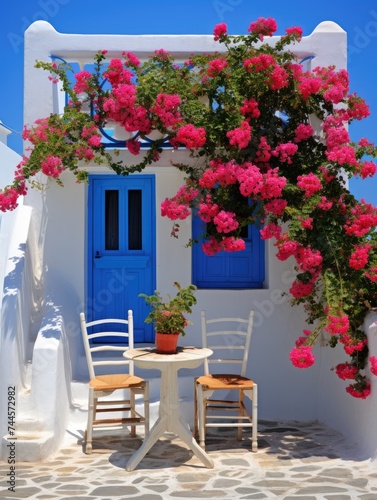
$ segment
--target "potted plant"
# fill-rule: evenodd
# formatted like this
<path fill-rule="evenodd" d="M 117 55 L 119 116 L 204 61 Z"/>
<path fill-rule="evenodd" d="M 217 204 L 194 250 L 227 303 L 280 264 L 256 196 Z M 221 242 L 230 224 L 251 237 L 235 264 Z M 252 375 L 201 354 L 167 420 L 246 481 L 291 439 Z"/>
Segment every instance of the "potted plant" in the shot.
<path fill-rule="evenodd" d="M 143 293 L 139 294 L 139 297 L 144 298 L 146 303 L 153 308 L 145 319 L 145 323 L 153 323 L 156 333 L 156 344 L 157 352 L 162 353 L 175 353 L 179 335 L 185 336 L 185 327 L 192 322 L 185 318 L 184 313 L 193 313 L 191 308 L 197 301 L 194 294 L 197 287 L 191 284 L 183 289 L 177 281 L 173 283 L 178 290 L 176 294 L 173 298 L 168 294 L 168 301 L 164 301 L 160 292 L 156 290 L 154 294 L 149 296 Z"/>

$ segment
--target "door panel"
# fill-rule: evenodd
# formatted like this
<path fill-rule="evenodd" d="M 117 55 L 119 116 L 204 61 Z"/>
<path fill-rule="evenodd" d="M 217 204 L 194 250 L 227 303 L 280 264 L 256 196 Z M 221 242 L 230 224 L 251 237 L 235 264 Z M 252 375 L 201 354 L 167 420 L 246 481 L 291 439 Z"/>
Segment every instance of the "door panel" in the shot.
<path fill-rule="evenodd" d="M 112 176 L 91 176 L 89 191 L 89 228 L 88 247 L 89 253 L 88 264 L 88 317 L 92 320 L 106 317 L 127 318 L 127 309 L 132 309 L 134 316 L 135 342 L 152 342 L 154 338 L 152 325 L 145 325 L 144 320 L 148 312 L 144 301 L 137 296 L 140 292 L 152 294 L 155 288 L 155 187 L 154 176 L 148 175 L 124 177 Z"/>

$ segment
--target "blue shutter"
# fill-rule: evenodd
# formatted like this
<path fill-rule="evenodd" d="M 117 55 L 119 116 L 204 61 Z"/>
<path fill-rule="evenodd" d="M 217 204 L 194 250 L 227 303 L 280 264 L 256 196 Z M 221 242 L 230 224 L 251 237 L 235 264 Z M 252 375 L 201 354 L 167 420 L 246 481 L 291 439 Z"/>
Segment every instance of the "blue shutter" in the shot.
<path fill-rule="evenodd" d="M 246 248 L 244 251 L 236 252 L 221 252 L 213 256 L 208 256 L 202 251 L 201 240 L 193 246 L 192 250 L 193 270 L 193 283 L 200 288 L 220 289 L 231 288 L 263 288 L 265 276 L 265 266 L 264 241 L 261 240 L 259 232 L 260 226 L 256 224 L 248 225 L 247 232 L 247 237 L 245 238 Z M 197 238 L 203 231 L 203 223 L 197 216 L 193 216 L 193 238 Z"/>

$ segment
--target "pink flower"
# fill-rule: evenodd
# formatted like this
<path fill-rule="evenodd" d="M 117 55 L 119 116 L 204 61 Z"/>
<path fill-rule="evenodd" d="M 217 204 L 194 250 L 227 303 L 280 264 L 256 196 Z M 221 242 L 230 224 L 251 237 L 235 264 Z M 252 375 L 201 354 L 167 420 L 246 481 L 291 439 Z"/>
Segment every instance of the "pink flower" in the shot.
<path fill-rule="evenodd" d="M 208 241 L 202 244 L 202 249 L 205 254 L 211 256 L 222 251 L 223 249 L 222 243 L 217 240 L 216 239 L 216 238 L 212 236 Z"/>
<path fill-rule="evenodd" d="M 292 158 L 298 150 L 298 146 L 292 142 L 288 142 L 288 143 L 278 145 L 272 152 L 272 155 L 279 157 L 280 162 L 285 162 L 289 164 L 292 164 Z"/>
<path fill-rule="evenodd" d="M 50 155 L 41 163 L 41 171 L 46 175 L 54 178 L 58 178 L 61 173 L 64 169 L 65 167 L 63 166 L 61 158 L 56 156 Z"/>
<path fill-rule="evenodd" d="M 346 233 L 350 236 L 362 236 L 368 233 L 371 229 L 373 227 L 377 225 L 377 208 L 370 204 L 366 203 L 363 198 L 360 203 L 351 210 L 351 214 L 349 218 L 344 226 Z"/>
<path fill-rule="evenodd" d="M 316 274 L 316 271 L 320 270 L 322 266 L 323 258 L 319 250 L 312 250 L 309 245 L 307 248 L 301 246 L 296 249 L 295 255 L 296 261 L 300 264 L 300 268 L 305 272 L 309 272 L 312 274 Z"/>
<path fill-rule="evenodd" d="M 372 374 L 377 376 L 377 358 L 374 356 L 369 356 L 369 364 L 370 370 Z"/>
<path fill-rule="evenodd" d="M 313 283 L 309 282 L 310 283 L 303 283 L 303 282 L 299 280 L 295 280 L 292 285 L 289 291 L 293 296 L 297 299 L 304 297 L 305 297 L 311 294 L 314 288 L 314 287 Z"/>
<path fill-rule="evenodd" d="M 122 56 L 123 55 L 126 59 L 126 63 L 125 61 L 126 66 L 134 66 L 138 67 L 140 65 L 140 61 L 137 56 L 130 52 L 123 52 Z"/>
<path fill-rule="evenodd" d="M 299 187 L 305 191 L 305 196 L 308 197 L 312 196 L 321 189 L 322 189 L 322 185 L 320 180 L 319 179 L 315 174 L 311 173 L 310 173 L 306 175 L 301 175 L 297 177 L 298 182 L 297 183 L 298 187 Z"/>
<path fill-rule="evenodd" d="M 201 127 L 195 128 L 193 124 L 189 124 L 183 126 L 179 128 L 176 137 L 176 141 L 183 144 L 190 149 L 197 149 L 201 147 L 205 144 L 206 140 L 206 136 L 205 129 Z"/>
<path fill-rule="evenodd" d="M 350 385 L 346 388 L 346 392 L 350 394 L 352 396 L 356 398 L 365 399 L 370 395 L 371 391 L 371 387 L 369 382 L 366 382 L 364 388 L 360 388 L 356 387 L 355 388 L 356 384 Z"/>
<path fill-rule="evenodd" d="M 282 228 L 274 223 L 270 223 L 260 230 L 261 239 L 264 240 L 274 237 L 278 240 L 281 236 L 281 234 Z"/>
<path fill-rule="evenodd" d="M 263 42 L 264 36 L 271 36 L 275 33 L 277 29 L 277 25 L 276 21 L 272 18 L 265 18 L 261 17 L 256 20 L 258 21 L 253 22 L 249 25 L 248 32 L 258 35 L 260 40 Z"/>
<path fill-rule="evenodd" d="M 328 199 L 324 196 L 321 197 L 321 202 L 317 204 L 318 208 L 319 208 L 325 211 L 328 210 L 329 210 L 332 208 L 333 202 L 326 200 Z"/>
<path fill-rule="evenodd" d="M 127 148 L 130 153 L 134 155 L 138 155 L 140 151 L 140 142 L 136 139 L 129 139 L 126 144 Z"/>
<path fill-rule="evenodd" d="M 260 189 L 260 195 L 262 199 L 267 200 L 265 199 L 277 198 L 281 197 L 283 190 L 287 183 L 286 177 L 279 176 L 279 168 L 274 168 L 276 169 L 271 169 L 267 171 L 267 173 L 263 175 L 263 183 Z"/>
<path fill-rule="evenodd" d="M 359 372 L 359 370 L 354 366 L 353 366 L 346 362 L 347 363 L 342 363 L 337 365 L 335 369 L 337 376 L 343 380 L 352 379 L 354 380 Z"/>
<path fill-rule="evenodd" d="M 301 124 L 296 127 L 295 132 L 295 136 L 294 141 L 296 142 L 300 142 L 307 139 L 313 135 L 314 131 L 314 130 L 311 125 L 303 124 Z"/>
<path fill-rule="evenodd" d="M 284 87 L 288 86 L 288 74 L 286 70 L 282 67 L 277 64 L 276 64 L 273 69 L 269 79 L 268 84 L 272 90 L 278 90 Z"/>
<path fill-rule="evenodd" d="M 373 282 L 377 282 L 377 267 L 374 267 L 365 272 L 365 276 Z"/>
<path fill-rule="evenodd" d="M 347 145 L 343 146 L 334 148 L 330 151 L 326 151 L 326 155 L 329 161 L 336 162 L 341 165 L 346 164 L 353 166 L 357 166 L 357 162 L 354 148 L 350 146 Z"/>
<path fill-rule="evenodd" d="M 268 54 L 260 54 L 260 55 L 253 57 L 249 59 L 245 59 L 243 65 L 246 70 L 250 72 L 262 72 L 270 68 L 274 67 L 276 63 L 276 59 L 272 55 Z"/>
<path fill-rule="evenodd" d="M 253 118 L 259 118 L 260 114 L 260 110 L 258 108 L 258 103 L 255 99 L 251 98 L 252 99 L 245 99 L 243 104 L 240 108 L 241 113 L 246 116 L 249 115 Z"/>
<path fill-rule="evenodd" d="M 286 200 L 280 199 L 275 199 L 265 203 L 265 208 L 266 212 L 270 212 L 276 216 L 283 215 L 284 212 L 287 205 L 288 204 Z"/>
<path fill-rule="evenodd" d="M 291 256 L 295 255 L 299 247 L 298 243 L 294 241 L 288 240 L 288 235 L 284 234 L 280 240 L 274 245 L 278 247 L 278 251 L 276 255 L 276 256 L 279 260 L 284 261 L 288 259 Z"/>
<path fill-rule="evenodd" d="M 368 261 L 369 252 L 372 248 L 370 244 L 365 244 L 364 246 L 360 245 L 356 245 L 355 247 L 355 251 L 351 254 L 349 261 L 349 265 L 354 269 L 358 270 L 362 269 L 367 265 Z"/>
<path fill-rule="evenodd" d="M 217 41 L 222 37 L 222 36 L 227 34 L 227 27 L 226 23 L 220 23 L 216 25 L 214 29 L 214 40 Z"/>
<path fill-rule="evenodd" d="M 73 88 L 76 93 L 78 94 L 83 93 L 88 91 L 88 83 L 90 79 L 92 76 L 91 72 L 84 70 L 79 72 L 74 75 L 76 80 L 76 81 Z"/>
<path fill-rule="evenodd" d="M 342 334 L 339 340 L 344 346 L 344 350 L 348 355 L 352 355 L 356 352 L 360 352 L 364 350 L 368 343 L 366 337 L 362 340 L 358 340 L 351 337 L 351 335 L 347 334 Z"/>
<path fill-rule="evenodd" d="M 305 99 L 309 98 L 313 94 L 317 93 L 320 90 L 322 82 L 320 78 L 317 78 L 305 73 L 299 79 L 298 89 L 300 92 L 302 97 Z"/>
<path fill-rule="evenodd" d="M 166 216 L 172 220 L 183 220 L 187 218 L 191 213 L 187 206 L 178 202 L 175 200 L 166 198 L 161 204 L 161 216 Z"/>
<path fill-rule="evenodd" d="M 217 230 L 220 233 L 228 233 L 237 229 L 239 224 L 235 218 L 236 214 L 232 212 L 228 212 L 221 210 L 214 218 L 213 220 Z"/>
<path fill-rule="evenodd" d="M 301 27 L 290 27 L 292 28 L 287 28 L 286 31 L 287 35 L 291 35 L 292 36 L 298 41 L 300 41 L 302 37 L 303 31 Z"/>
<path fill-rule="evenodd" d="M 98 135 L 92 135 L 88 140 L 89 145 L 93 147 L 99 147 L 101 144 L 101 137 Z"/>
<path fill-rule="evenodd" d="M 229 139 L 230 144 L 239 148 L 243 149 L 247 147 L 251 139 L 251 128 L 247 121 L 243 121 L 240 126 L 232 130 L 228 131 L 226 135 Z"/>
<path fill-rule="evenodd" d="M 271 147 L 267 142 L 267 138 L 264 136 L 262 136 L 259 143 L 257 152 L 256 153 L 255 163 L 265 163 L 269 161 L 271 157 Z"/>
<path fill-rule="evenodd" d="M 363 179 L 374 176 L 377 170 L 376 164 L 372 161 L 366 161 L 362 163 L 361 162 L 360 174 Z"/>
<path fill-rule="evenodd" d="M 302 346 L 297 346 L 293 348 L 290 354 L 290 359 L 293 365 L 298 368 L 307 368 L 313 365 L 315 361 L 315 357 L 312 352 L 312 346 L 306 346 L 300 345 Z"/>
<path fill-rule="evenodd" d="M 313 229 L 313 228 L 312 221 L 313 223 L 313 218 L 309 217 L 308 218 L 304 218 L 300 216 L 299 215 L 298 220 L 302 221 L 301 222 L 301 227 L 305 229 Z"/>
<path fill-rule="evenodd" d="M 329 321 L 327 325 L 324 329 L 332 335 L 338 335 L 336 334 L 342 335 L 346 334 L 349 329 L 349 322 L 348 317 L 345 313 L 343 315 L 339 317 L 330 315 L 328 315 L 328 321 Z"/>
<path fill-rule="evenodd" d="M 238 181 L 240 185 L 240 191 L 243 196 L 248 197 L 252 195 L 259 193 L 263 185 L 263 176 L 260 171 L 258 167 L 250 163 L 247 162 L 243 164 L 244 170 L 240 169 L 238 173 Z"/>
<path fill-rule="evenodd" d="M 228 64 L 225 58 L 221 58 L 215 59 L 209 62 L 209 66 L 207 72 L 209 77 L 214 77 L 220 74 L 228 65 Z"/>
<path fill-rule="evenodd" d="M 18 202 L 19 194 L 16 189 L 12 188 L 6 188 L 2 193 L 0 190 L 0 209 L 2 212 L 11 211 L 15 209 L 18 205 Z"/>
<path fill-rule="evenodd" d="M 222 241 L 222 244 L 224 251 L 229 252 L 243 251 L 246 247 L 245 241 L 241 238 L 236 238 L 232 236 L 228 237 L 224 237 Z"/>

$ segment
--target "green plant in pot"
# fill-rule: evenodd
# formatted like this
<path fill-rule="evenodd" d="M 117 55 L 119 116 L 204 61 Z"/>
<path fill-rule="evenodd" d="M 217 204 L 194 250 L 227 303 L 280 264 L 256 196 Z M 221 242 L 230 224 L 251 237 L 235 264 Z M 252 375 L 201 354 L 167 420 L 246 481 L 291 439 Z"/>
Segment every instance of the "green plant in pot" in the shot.
<path fill-rule="evenodd" d="M 139 294 L 139 297 L 144 298 L 146 303 L 151 307 L 151 311 L 145 319 L 145 323 L 153 323 L 156 333 L 156 344 L 157 352 L 164 353 L 175 353 L 179 335 L 185 336 L 185 327 L 191 323 L 183 314 L 192 314 L 192 306 L 196 304 L 197 300 L 194 294 L 197 288 L 196 286 L 191 284 L 184 288 L 177 282 L 173 282 L 178 291 L 174 297 L 167 295 L 168 300 L 164 300 L 160 292 L 156 290 L 153 295 Z"/>

